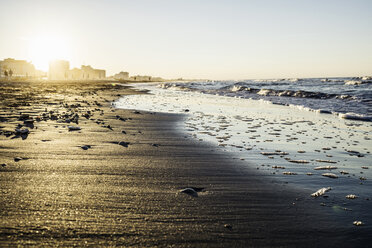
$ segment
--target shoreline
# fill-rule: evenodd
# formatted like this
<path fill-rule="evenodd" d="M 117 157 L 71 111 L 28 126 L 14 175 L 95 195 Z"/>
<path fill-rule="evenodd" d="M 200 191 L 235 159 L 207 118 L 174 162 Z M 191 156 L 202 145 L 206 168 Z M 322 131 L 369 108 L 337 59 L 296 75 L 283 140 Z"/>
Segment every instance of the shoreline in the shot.
<path fill-rule="evenodd" d="M 225 154 L 214 151 L 212 147 L 186 138 L 175 129 L 175 123 L 183 120 L 181 115 L 114 109 L 109 104 L 120 96 L 137 93 L 130 88 L 97 83 L 93 85 L 79 82 L 73 89 L 56 84 L 46 86 L 20 83 L 17 92 L 11 84 L 4 92 L 2 97 L 0 163 L 7 163 L 1 169 L 1 210 L 0 243 L 5 246 L 22 245 L 70 246 L 79 245 L 170 246 L 193 247 L 207 246 L 218 247 L 237 246 L 244 247 L 248 245 L 264 247 L 282 246 L 291 247 L 335 246 L 346 247 L 361 247 L 368 246 L 370 227 L 339 226 L 336 216 L 330 214 L 333 209 L 325 210 L 320 205 L 321 199 L 309 198 L 307 192 L 295 190 L 284 183 L 274 182 L 267 176 L 260 175 L 242 163 Z M 45 112 L 57 115 L 57 120 L 36 121 L 26 139 L 7 137 L 4 132 L 11 132 L 20 121 L 21 112 L 35 117 Z M 202 187 L 206 189 L 196 198 L 179 192 L 186 187 Z M 59 122 L 66 113 L 79 113 L 79 124 Z M 25 104 L 16 106 L 14 101 L 4 103 L 10 96 Z M 34 91 L 43 86 L 45 97 L 38 96 Z M 68 131 L 67 125 L 80 126 L 80 131 Z M 89 110 L 92 114 L 87 118 L 83 117 Z M 81 147 L 85 145 L 92 146 L 86 150 Z M 13 161 L 16 157 L 23 158 L 17 162 Z M 101 91 L 95 96 L 95 90 Z"/>

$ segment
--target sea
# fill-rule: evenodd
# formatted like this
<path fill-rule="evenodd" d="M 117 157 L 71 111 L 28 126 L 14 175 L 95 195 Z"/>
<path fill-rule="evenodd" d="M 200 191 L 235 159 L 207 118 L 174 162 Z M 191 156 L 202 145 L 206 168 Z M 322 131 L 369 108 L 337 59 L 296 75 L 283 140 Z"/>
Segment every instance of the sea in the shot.
<path fill-rule="evenodd" d="M 182 90 L 191 90 L 207 94 L 211 94 L 249 99 L 262 100 L 268 101 L 274 104 L 286 105 L 287 106 L 291 105 L 310 110 L 336 114 L 348 114 L 343 116 L 345 118 L 350 118 L 368 121 L 372 121 L 372 77 L 358 77 L 356 78 L 323 78 L 293 79 L 255 80 L 229 81 L 199 81 L 188 83 L 164 83 L 159 87 L 166 88 L 178 88 Z"/>
<path fill-rule="evenodd" d="M 184 134 L 185 138 L 207 143 L 217 151 L 229 153 L 235 159 L 246 164 L 247 168 L 253 169 L 288 187 L 298 188 L 309 193 L 307 197 L 313 198 L 330 211 L 334 212 L 347 226 L 357 219 L 372 227 L 372 212 L 368 210 L 372 207 L 372 77 L 357 77 L 355 78 L 323 78 L 221 81 L 204 80 L 187 82 L 181 81 L 154 83 L 143 83 L 131 84 L 135 88 L 148 94 L 124 96 L 112 103 L 114 107 L 142 111 L 180 114 L 185 117 L 175 128 Z M 311 195 L 321 189 L 327 189 L 324 195 L 318 196 Z"/>

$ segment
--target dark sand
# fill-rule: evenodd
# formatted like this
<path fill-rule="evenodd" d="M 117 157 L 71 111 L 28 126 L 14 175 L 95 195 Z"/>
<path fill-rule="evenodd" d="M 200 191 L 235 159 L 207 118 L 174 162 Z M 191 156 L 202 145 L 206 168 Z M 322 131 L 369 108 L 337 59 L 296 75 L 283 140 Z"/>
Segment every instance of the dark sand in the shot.
<path fill-rule="evenodd" d="M 0 164 L 7 164 L 0 167 L 0 246 L 110 246 L 239 247 L 368 247 L 371 240 L 371 228 L 340 225 L 332 212 L 321 206 L 322 198 L 313 199 L 309 196 L 311 192 L 296 190 L 285 184 L 272 181 L 269 176 L 259 175 L 254 166 L 248 167 L 243 162 L 213 150 L 209 145 L 187 139 L 175 129 L 177 121 L 182 121 L 183 116 L 152 113 L 138 113 L 127 110 L 110 109 L 110 102 L 122 95 L 135 93 L 132 89 L 105 82 L 46 82 L 42 83 L 2 82 L 0 86 Z M 14 134 L 17 124 L 23 124 L 24 120 L 19 120 L 21 113 L 30 115 L 34 120 L 38 115 L 43 120 L 35 121 L 28 137 Z M 200 192 L 197 198 L 178 192 L 187 186 L 204 187 L 204 192 Z M 78 124 L 65 123 L 67 117 L 75 112 L 79 114 Z M 81 126 L 81 131 L 68 131 L 68 125 Z M 129 142 L 128 147 L 118 145 L 120 141 Z M 82 145 L 90 145 L 91 149 L 83 150 Z M 16 163 L 14 157 L 24 158 Z M 83 117 L 90 110 L 92 115 Z"/>

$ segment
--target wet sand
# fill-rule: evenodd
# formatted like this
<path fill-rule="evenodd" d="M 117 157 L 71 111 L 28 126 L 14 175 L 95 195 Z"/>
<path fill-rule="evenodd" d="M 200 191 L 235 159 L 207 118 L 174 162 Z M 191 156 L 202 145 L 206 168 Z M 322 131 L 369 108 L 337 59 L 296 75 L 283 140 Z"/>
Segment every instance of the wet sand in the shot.
<path fill-rule="evenodd" d="M 192 140 L 177 131 L 177 124 L 185 116 L 114 109 L 109 104 L 120 96 L 137 93 L 129 88 L 106 82 L 1 82 L 0 93 L 0 185 L 1 189 L 0 212 L 0 246 L 26 245 L 43 246 L 109 246 L 244 247 L 324 247 L 328 246 L 351 247 L 367 247 L 372 238 L 370 226 L 346 226 L 340 223 L 331 209 L 324 209 L 321 205 L 321 199 L 308 197 L 313 192 L 295 189 L 268 176 L 258 174 L 255 167 L 250 167 L 224 153 L 219 153 L 206 144 Z M 195 197 L 179 192 L 186 187 L 205 188 Z M 81 130 L 69 131 L 68 126 L 80 127 Z"/>

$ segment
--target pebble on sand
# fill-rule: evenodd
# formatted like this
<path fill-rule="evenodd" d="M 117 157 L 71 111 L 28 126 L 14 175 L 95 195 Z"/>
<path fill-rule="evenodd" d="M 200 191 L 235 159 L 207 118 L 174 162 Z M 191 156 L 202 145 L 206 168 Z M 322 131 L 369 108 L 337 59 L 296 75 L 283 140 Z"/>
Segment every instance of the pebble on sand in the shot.
<path fill-rule="evenodd" d="M 77 126 L 68 126 L 69 131 L 74 131 L 81 130 L 81 128 Z"/>
<path fill-rule="evenodd" d="M 288 171 L 287 172 L 283 172 L 284 175 L 297 175 L 297 173 Z"/>
<path fill-rule="evenodd" d="M 179 191 L 182 193 L 184 193 L 194 197 L 198 197 L 198 195 L 197 191 L 192 188 L 186 188 Z"/>
<path fill-rule="evenodd" d="M 87 150 L 92 147 L 89 145 L 84 145 L 80 147 L 84 150 Z"/>
<path fill-rule="evenodd" d="M 338 176 L 332 173 L 325 173 L 323 174 L 322 175 L 322 176 L 332 178 L 338 178 Z"/>
<path fill-rule="evenodd" d="M 316 197 L 326 194 L 324 193 L 328 191 L 331 190 L 331 187 L 325 187 L 323 188 L 322 188 L 311 194 L 312 197 Z"/>
<path fill-rule="evenodd" d="M 15 157 L 14 160 L 16 162 L 18 162 L 19 161 L 23 159 L 20 157 Z"/>
<path fill-rule="evenodd" d="M 356 226 L 360 226 L 365 224 L 361 221 L 357 221 L 359 220 L 355 221 L 352 223 Z"/>
<path fill-rule="evenodd" d="M 29 129 L 25 128 L 26 129 L 17 129 L 19 128 L 15 129 L 16 133 L 19 134 L 28 134 L 29 133 Z"/>
<path fill-rule="evenodd" d="M 350 194 L 345 197 L 348 199 L 355 199 L 359 197 L 353 194 Z"/>
<path fill-rule="evenodd" d="M 120 145 L 124 147 L 129 147 L 127 146 L 131 143 L 122 141 L 118 143 Z"/>

